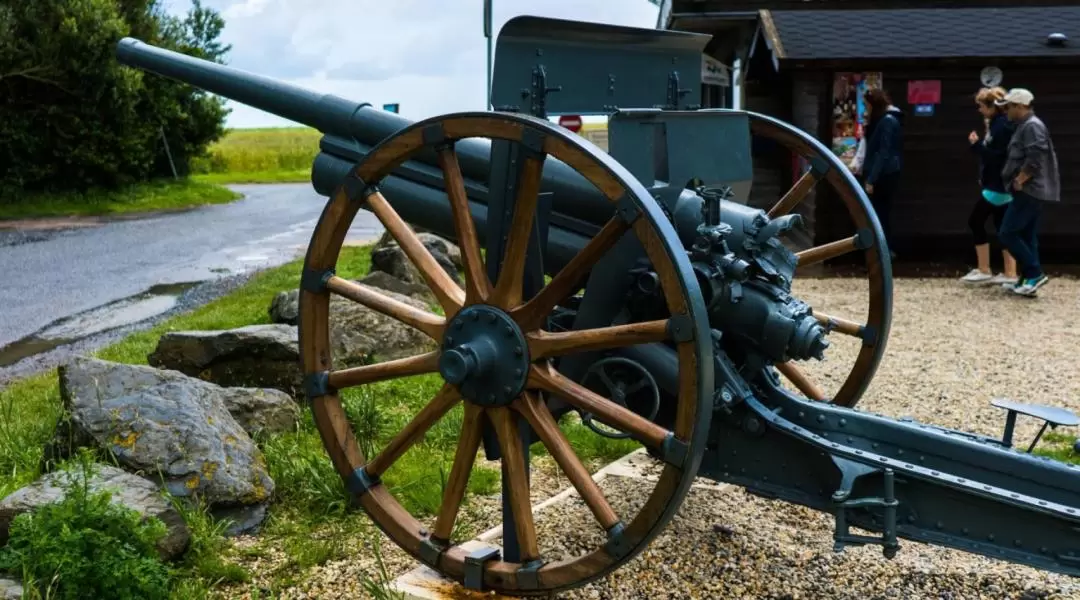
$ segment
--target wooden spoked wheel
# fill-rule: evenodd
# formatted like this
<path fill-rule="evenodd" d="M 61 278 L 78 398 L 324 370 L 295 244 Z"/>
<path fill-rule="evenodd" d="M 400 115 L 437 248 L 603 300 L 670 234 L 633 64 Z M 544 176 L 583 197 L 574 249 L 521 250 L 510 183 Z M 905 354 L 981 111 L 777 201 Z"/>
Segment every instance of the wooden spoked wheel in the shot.
<path fill-rule="evenodd" d="M 761 114 L 749 113 L 751 133 L 778 143 L 808 162 L 811 166 L 768 212 L 770 219 L 789 214 L 814 188 L 823 177 L 843 202 L 857 230 L 849 237 L 798 252 L 798 267 L 803 268 L 854 252 L 863 252 L 869 290 L 866 322 L 861 323 L 846 319 L 843 315 L 830 315 L 814 310 L 814 315 L 826 330 L 861 339 L 861 346 L 850 372 L 836 393 L 831 397 L 793 362 L 775 365 L 781 374 L 808 398 L 849 407 L 855 406 L 869 385 L 883 356 L 891 324 L 892 296 L 892 276 L 890 255 L 876 214 L 858 183 L 843 163 L 827 148 L 815 139 L 791 125 Z"/>
<path fill-rule="evenodd" d="M 520 595 L 542 594 L 575 587 L 606 574 L 639 553 L 676 512 L 696 473 L 704 449 L 711 412 L 712 353 L 704 304 L 686 254 L 660 208 L 631 174 L 592 144 L 541 119 L 502 113 L 462 113 L 421 121 L 384 140 L 362 159 L 328 202 L 308 249 L 300 296 L 300 349 L 314 418 L 332 462 L 349 489 L 376 524 L 409 554 L 446 576 L 470 586 Z M 554 306 L 575 291 L 593 265 L 629 231 L 640 241 L 661 282 L 670 318 L 577 331 L 547 332 L 540 329 Z M 548 155 L 575 169 L 611 201 L 611 219 L 537 295 L 523 302 L 526 247 L 534 219 L 543 166 Z M 679 368 L 674 427 L 670 431 L 560 375 L 549 360 L 570 354 L 656 342 L 667 342 L 678 352 Z M 545 404 L 543 397 L 550 394 L 627 432 L 664 460 L 662 475 L 636 515 L 618 515 L 574 451 Z M 494 284 L 488 279 L 454 144 L 471 136 L 519 142 L 525 155 L 500 275 Z M 577 558 L 547 561 L 542 554 L 530 508 L 529 484 L 519 434 L 519 418 L 527 422 L 596 518 L 598 545 Z M 441 166 L 463 263 L 464 289 L 448 276 L 379 190 L 377 183 L 420 150 L 434 151 Z M 374 212 L 424 278 L 446 316 L 425 312 L 333 274 L 342 241 L 360 207 Z M 450 539 L 485 425 L 496 432 L 522 562 L 471 553 Z M 343 370 L 332 370 L 328 331 L 329 294 L 334 293 L 412 326 L 437 341 L 440 349 L 427 354 Z M 457 451 L 434 526 L 430 530 L 404 508 L 379 478 L 457 403 L 463 403 L 464 416 Z M 440 392 L 375 456 L 363 457 L 336 390 L 435 371 L 446 381 Z"/>

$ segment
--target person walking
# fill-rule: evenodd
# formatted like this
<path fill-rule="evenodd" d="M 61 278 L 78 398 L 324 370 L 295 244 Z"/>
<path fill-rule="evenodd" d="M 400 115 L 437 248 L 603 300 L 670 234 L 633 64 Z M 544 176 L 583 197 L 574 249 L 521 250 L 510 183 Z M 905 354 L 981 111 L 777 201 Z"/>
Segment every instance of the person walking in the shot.
<path fill-rule="evenodd" d="M 861 166 L 865 188 L 882 228 L 887 246 L 892 243 L 892 212 L 894 195 L 899 184 L 902 169 L 903 133 L 903 112 L 893 105 L 887 93 L 878 87 L 866 92 L 865 97 L 869 119 L 867 127 L 865 157 Z M 895 258 L 896 254 L 890 249 L 891 258 Z"/>
<path fill-rule="evenodd" d="M 1005 107 L 1008 118 L 1017 125 L 1008 146 L 1006 161 L 1001 172 L 1003 180 L 1008 183 L 1013 199 L 1007 206 L 999 236 L 1002 242 L 1017 260 L 1021 275 L 1015 283 L 1004 284 L 1005 289 L 1022 296 L 1033 297 L 1049 280 L 1043 272 L 1038 255 L 1037 230 L 1043 202 L 1060 202 L 1060 178 L 1056 154 L 1048 129 L 1042 120 L 1036 116 L 1032 107 L 1034 96 L 1028 89 L 1014 87 L 995 105 Z"/>
<path fill-rule="evenodd" d="M 1002 175 L 1013 128 L 1003 107 L 994 103 L 1006 97 L 1006 90 L 1000 87 L 981 89 L 975 96 L 976 107 L 985 120 L 984 136 L 980 137 L 974 130 L 968 136 L 970 147 L 980 158 L 980 175 L 981 197 L 976 199 L 968 220 L 976 252 L 977 266 L 961 278 L 962 282 L 972 284 L 992 284 L 1011 283 L 1017 280 L 1016 262 L 1007 249 L 1003 249 L 1003 272 L 995 276 L 992 272 L 990 262 L 990 247 L 985 225 L 987 219 L 992 217 L 996 231 L 1000 233 L 1007 205 L 1012 199 Z"/>

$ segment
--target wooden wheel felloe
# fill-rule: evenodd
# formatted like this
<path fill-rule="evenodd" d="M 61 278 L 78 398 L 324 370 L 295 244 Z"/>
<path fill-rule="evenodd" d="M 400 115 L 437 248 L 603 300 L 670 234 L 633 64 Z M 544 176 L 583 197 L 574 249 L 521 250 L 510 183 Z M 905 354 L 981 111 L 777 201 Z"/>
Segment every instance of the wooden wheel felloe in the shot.
<path fill-rule="evenodd" d="M 814 311 L 815 316 L 826 330 L 861 339 L 862 345 L 849 373 L 841 386 L 831 398 L 793 362 L 777 365 L 778 371 L 810 399 L 851 407 L 855 405 L 866 390 L 882 358 L 890 330 L 892 303 L 892 279 L 890 255 L 877 217 L 858 183 L 843 163 L 821 143 L 791 125 L 761 114 L 749 113 L 751 133 L 779 143 L 812 165 L 767 213 L 770 219 L 791 213 L 807 196 L 821 179 L 825 179 L 844 204 L 857 230 L 848 237 L 798 252 L 798 267 L 803 268 L 853 252 L 862 252 L 865 260 L 869 292 L 866 323 L 857 323 L 837 315 L 829 315 Z"/>
<path fill-rule="evenodd" d="M 671 224 L 643 187 L 626 170 L 589 143 L 541 119 L 510 113 L 461 113 L 419 122 L 380 142 L 354 169 L 326 206 L 308 248 L 300 294 L 300 353 L 315 421 L 334 466 L 366 512 L 382 530 L 413 557 L 461 584 L 481 580 L 484 589 L 523 595 L 544 594 L 581 585 L 611 571 L 637 554 L 674 515 L 695 476 L 704 449 L 711 412 L 712 356 L 705 308 L 687 257 Z M 625 235 L 634 235 L 646 252 L 660 280 L 670 317 L 658 320 L 576 331 L 549 332 L 542 329 L 553 307 L 577 290 L 589 269 Z M 596 186 L 611 202 L 611 219 L 533 298 L 523 298 L 526 250 L 535 215 L 543 166 L 548 156 L 567 164 Z M 670 431 L 564 377 L 549 361 L 572 354 L 654 342 L 668 342 L 680 356 L 674 426 Z M 619 514 L 579 460 L 544 402 L 551 395 L 628 433 L 663 458 L 664 470 L 637 515 Z M 498 281 L 489 281 L 453 143 L 471 136 L 515 142 L 525 151 L 511 225 Z M 527 472 L 518 426 L 527 422 L 588 506 L 606 540 L 582 556 L 553 561 L 545 558 L 531 513 Z M 451 536 L 485 426 L 491 427 L 498 439 L 522 562 L 509 562 L 496 557 L 477 566 Z M 465 272 L 463 288 L 448 276 L 379 190 L 377 182 L 421 150 L 435 152 L 442 170 Z M 333 274 L 343 238 L 361 206 L 374 212 L 424 278 L 445 315 L 419 310 Z M 337 371 L 333 370 L 328 331 L 330 293 L 343 296 L 414 327 L 436 341 L 439 349 L 429 354 Z M 374 457 L 364 457 L 346 418 L 337 389 L 437 371 L 446 382 L 439 393 Z M 464 415 L 457 451 L 433 527 L 428 527 L 404 509 L 379 478 L 439 420 L 462 403 Z"/>

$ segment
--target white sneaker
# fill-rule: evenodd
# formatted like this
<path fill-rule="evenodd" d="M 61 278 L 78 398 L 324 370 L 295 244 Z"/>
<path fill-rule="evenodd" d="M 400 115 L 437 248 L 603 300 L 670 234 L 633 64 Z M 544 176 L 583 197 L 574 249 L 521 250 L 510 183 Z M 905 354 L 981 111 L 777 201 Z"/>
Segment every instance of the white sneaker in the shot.
<path fill-rule="evenodd" d="M 985 273 L 977 269 L 973 269 L 960 279 L 962 280 L 960 281 L 971 284 L 982 284 L 991 282 L 993 279 L 993 274 Z"/>
<path fill-rule="evenodd" d="M 1008 284 L 1011 286 L 1017 282 L 1018 278 L 1008 276 L 1003 273 L 999 273 L 993 277 L 990 281 L 991 284 Z"/>

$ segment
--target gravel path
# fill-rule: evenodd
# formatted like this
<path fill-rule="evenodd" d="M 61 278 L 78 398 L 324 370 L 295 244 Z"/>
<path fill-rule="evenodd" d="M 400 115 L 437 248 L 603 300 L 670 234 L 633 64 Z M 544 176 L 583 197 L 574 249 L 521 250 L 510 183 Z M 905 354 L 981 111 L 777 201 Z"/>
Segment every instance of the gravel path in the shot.
<path fill-rule="evenodd" d="M 896 559 L 886 561 L 877 547 L 849 548 L 839 555 L 832 551 L 833 520 L 827 515 L 782 502 L 760 499 L 734 487 L 726 490 L 693 489 L 676 518 L 645 552 L 602 581 L 557 596 L 568 599 L 852 599 L 988 599 L 1080 599 L 1080 580 L 952 550 L 905 541 Z M 1080 412 L 1080 377 L 1070 352 L 1079 339 L 1075 316 L 1080 305 L 1080 280 L 1055 278 L 1035 300 L 1006 296 L 1000 289 L 968 289 L 947 279 L 908 279 L 896 281 L 892 332 L 886 357 L 859 407 L 892 416 L 911 416 L 919 420 L 1000 437 L 1005 413 L 988 405 L 993 396 L 1007 396 L 1024 401 L 1058 405 Z M 372 531 L 351 542 L 347 556 L 315 568 L 281 598 L 367 598 L 358 581 L 361 574 L 376 575 L 370 545 L 378 536 L 392 577 L 417 566 L 381 534 Z M 577 551 L 583 541 L 599 542 L 600 531 L 580 500 L 575 499 L 539 515 L 537 526 L 542 545 L 553 552 Z M 798 279 L 795 292 L 823 312 L 857 321 L 866 315 L 865 279 Z M 854 340 L 835 336 L 826 361 L 806 366 L 805 371 L 830 393 L 844 380 L 858 348 Z M 630 515 L 652 487 L 641 480 L 611 476 L 600 485 L 619 514 Z M 498 496 L 474 500 L 465 510 L 474 531 L 499 524 Z M 538 488 L 534 503 L 566 486 L 564 478 L 557 479 L 549 462 L 536 467 Z M 1039 425 L 1027 418 L 1017 422 L 1016 443 L 1025 445 Z M 228 593 L 231 598 L 254 597 Z"/>

